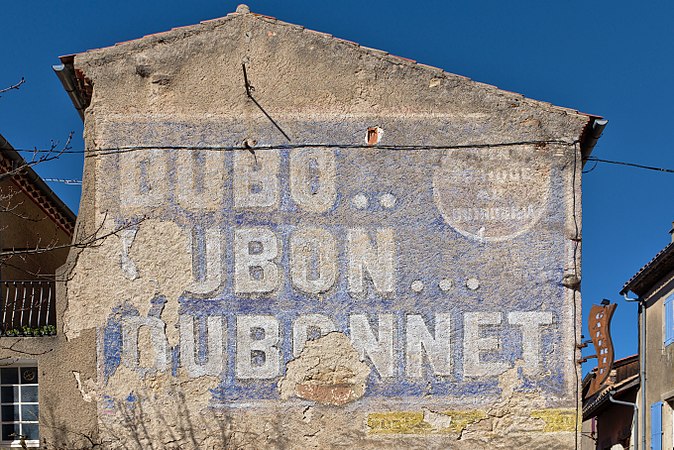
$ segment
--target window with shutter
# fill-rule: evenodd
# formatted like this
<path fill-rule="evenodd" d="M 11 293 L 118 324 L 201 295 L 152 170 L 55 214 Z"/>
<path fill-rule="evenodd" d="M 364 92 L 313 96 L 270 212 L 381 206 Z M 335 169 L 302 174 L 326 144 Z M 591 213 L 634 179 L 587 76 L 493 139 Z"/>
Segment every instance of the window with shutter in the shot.
<path fill-rule="evenodd" d="M 674 293 L 666 299 L 664 303 L 664 345 L 667 346 L 674 343 Z"/>
<path fill-rule="evenodd" d="M 650 409 L 651 413 L 651 450 L 662 450 L 662 402 L 657 402 L 652 404 L 651 405 Z"/>

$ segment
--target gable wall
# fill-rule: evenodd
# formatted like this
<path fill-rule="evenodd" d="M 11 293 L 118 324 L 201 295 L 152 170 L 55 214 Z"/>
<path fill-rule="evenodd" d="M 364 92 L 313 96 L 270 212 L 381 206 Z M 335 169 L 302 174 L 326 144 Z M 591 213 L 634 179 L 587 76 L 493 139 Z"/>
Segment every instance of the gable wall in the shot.
<path fill-rule="evenodd" d="M 318 34 L 243 14 L 199 26 L 201 31 L 180 30 L 76 57 L 76 65 L 94 84 L 92 103 L 86 112 L 87 159 L 80 219 L 84 230 L 122 231 L 99 246 L 72 255 L 62 329 L 73 345 L 96 332 L 96 375 L 90 378 L 101 435 L 119 444 L 169 441 L 293 448 L 352 446 L 367 448 L 459 445 L 459 449 L 490 445 L 560 448 L 573 446 L 577 380 L 574 363 L 574 324 L 572 279 L 580 252 L 573 239 L 580 230 L 580 168 L 578 139 L 587 117 L 350 45 Z M 368 127 L 379 127 L 384 132 L 377 146 L 365 146 Z M 257 105 L 246 96 L 241 63 L 245 63 Z M 241 147 L 245 140 L 256 141 L 254 153 Z"/>

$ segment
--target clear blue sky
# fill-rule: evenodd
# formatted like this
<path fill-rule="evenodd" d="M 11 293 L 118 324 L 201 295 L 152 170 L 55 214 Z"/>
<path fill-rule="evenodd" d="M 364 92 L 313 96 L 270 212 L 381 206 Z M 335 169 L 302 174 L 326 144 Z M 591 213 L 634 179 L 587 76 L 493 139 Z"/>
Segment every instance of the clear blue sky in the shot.
<path fill-rule="evenodd" d="M 674 168 L 673 127 L 668 121 L 674 114 L 674 2 L 654 0 L 638 6 L 637 2 L 537 1 L 472 1 L 402 2 L 396 0 L 315 2 L 288 0 L 248 1 L 251 10 L 415 60 L 537 99 L 607 117 L 611 121 L 593 154 L 599 157 Z M 9 86 L 25 76 L 26 82 L 19 91 L 8 92 L 0 97 L 0 132 L 17 148 L 47 147 L 51 140 L 64 140 L 70 130 L 75 131 L 74 149 L 82 149 L 82 123 L 51 68 L 59 55 L 79 52 L 225 15 L 235 10 L 236 1 L 121 0 L 110 2 L 37 0 L 2 2 L 3 31 L 0 40 L 0 87 Z M 583 177 L 583 296 L 585 316 L 591 304 L 607 298 L 619 303 L 613 325 L 617 358 L 637 353 L 637 309 L 617 296 L 622 284 L 669 242 L 668 232 L 674 216 L 674 175 L 613 166 L 601 165 Z M 81 178 L 82 156 L 72 155 L 36 168 L 43 177 Z M 54 183 L 52 188 L 76 211 L 80 188 Z M 595 364 L 592 359 L 584 371 Z"/>

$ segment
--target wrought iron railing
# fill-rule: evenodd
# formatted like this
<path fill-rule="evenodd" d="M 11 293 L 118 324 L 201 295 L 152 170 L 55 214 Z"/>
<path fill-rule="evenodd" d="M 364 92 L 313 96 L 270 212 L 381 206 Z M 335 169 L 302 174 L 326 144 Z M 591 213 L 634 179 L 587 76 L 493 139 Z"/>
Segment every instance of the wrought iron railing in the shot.
<path fill-rule="evenodd" d="M 0 281 L 0 331 L 3 336 L 37 336 L 52 335 L 56 334 L 55 293 L 55 281 L 41 280 L 39 281 Z"/>

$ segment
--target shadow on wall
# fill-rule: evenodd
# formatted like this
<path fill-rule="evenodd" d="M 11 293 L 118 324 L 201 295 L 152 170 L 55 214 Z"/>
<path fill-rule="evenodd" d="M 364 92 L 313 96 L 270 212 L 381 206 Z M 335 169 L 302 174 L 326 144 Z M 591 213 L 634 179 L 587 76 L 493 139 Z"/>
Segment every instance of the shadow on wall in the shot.
<path fill-rule="evenodd" d="M 64 424 L 68 423 L 54 407 L 47 404 L 44 408 L 43 434 L 48 434 L 52 438 L 44 438 L 41 448 L 51 450 L 119 449 L 150 450 L 173 449 L 215 449 L 230 448 L 236 436 L 237 447 L 246 447 L 256 440 L 257 434 L 232 430 L 231 420 L 226 411 L 209 408 L 199 413 L 190 410 L 184 394 L 173 388 L 168 394 L 160 398 L 154 393 L 137 394 L 132 392 L 127 399 L 120 401 L 109 399 L 107 410 L 104 398 L 98 433 L 94 431 L 88 433 L 72 429 Z"/>

